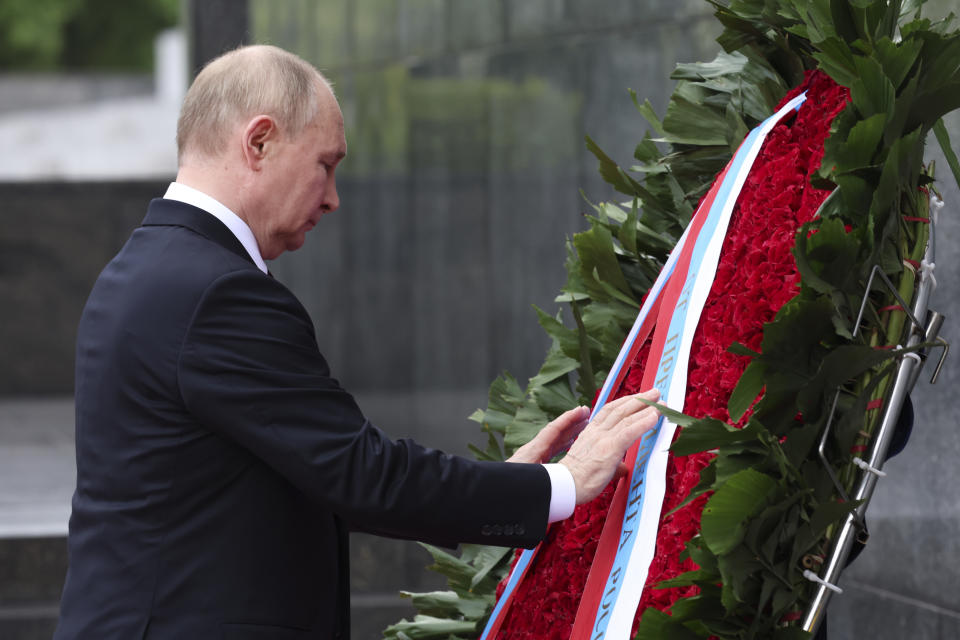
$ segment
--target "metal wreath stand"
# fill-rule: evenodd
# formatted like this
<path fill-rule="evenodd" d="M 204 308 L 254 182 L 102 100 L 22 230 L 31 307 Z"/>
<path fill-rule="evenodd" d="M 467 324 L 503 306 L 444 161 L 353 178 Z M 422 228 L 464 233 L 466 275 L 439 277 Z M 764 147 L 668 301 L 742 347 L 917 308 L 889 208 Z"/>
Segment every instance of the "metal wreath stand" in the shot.
<path fill-rule="evenodd" d="M 879 266 L 874 266 L 867 283 L 853 335 L 857 336 L 874 280 L 878 278 L 894 295 L 908 316 L 910 329 L 905 345 L 898 346 L 899 363 L 882 418 L 865 458 L 856 457 L 853 461 L 860 469 L 860 476 L 852 495 L 848 495 L 839 482 L 825 453 L 840 394 L 839 389 L 834 399 L 831 416 L 819 441 L 818 452 L 826 470 L 843 500 L 863 501 L 849 513 L 833 537 L 830 549 L 818 573 L 807 568 L 803 575 L 818 586 L 804 613 L 802 629 L 815 634 L 823 621 L 831 595 L 843 592 L 837 583 L 858 537 L 865 543 L 866 527 L 864 517 L 878 480 L 886 475 L 882 470 L 904 402 L 914 387 L 931 350 L 938 348 L 943 349 L 930 382 L 935 384 L 950 346 L 939 334 L 945 316 L 929 308 L 930 298 L 936 286 L 934 271 L 936 218 L 944 203 L 937 196 L 930 194 L 930 230 L 928 243 L 920 269 L 920 279 L 914 293 L 913 305 L 909 307 Z"/>

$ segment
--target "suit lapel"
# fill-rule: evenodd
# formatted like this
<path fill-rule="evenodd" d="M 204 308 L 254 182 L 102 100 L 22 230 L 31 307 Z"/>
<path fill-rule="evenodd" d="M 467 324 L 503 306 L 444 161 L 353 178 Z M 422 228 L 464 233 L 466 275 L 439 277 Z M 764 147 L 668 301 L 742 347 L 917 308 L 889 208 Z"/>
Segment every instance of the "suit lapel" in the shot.
<path fill-rule="evenodd" d="M 201 209 L 179 201 L 158 198 L 151 201 L 147 214 L 143 221 L 142 226 L 179 226 L 188 228 L 244 258 L 252 264 L 256 265 L 240 241 L 234 235 L 221 221 L 211 214 Z"/>

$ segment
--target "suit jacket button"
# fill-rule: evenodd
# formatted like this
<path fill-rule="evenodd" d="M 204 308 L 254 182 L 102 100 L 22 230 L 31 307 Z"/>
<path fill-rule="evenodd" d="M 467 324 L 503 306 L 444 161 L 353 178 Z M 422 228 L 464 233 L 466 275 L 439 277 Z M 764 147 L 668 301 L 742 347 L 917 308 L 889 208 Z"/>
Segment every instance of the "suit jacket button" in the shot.
<path fill-rule="evenodd" d="M 491 535 L 491 526 L 489 525 L 483 525 L 481 529 L 481 534 L 485 536 L 487 536 Z"/>

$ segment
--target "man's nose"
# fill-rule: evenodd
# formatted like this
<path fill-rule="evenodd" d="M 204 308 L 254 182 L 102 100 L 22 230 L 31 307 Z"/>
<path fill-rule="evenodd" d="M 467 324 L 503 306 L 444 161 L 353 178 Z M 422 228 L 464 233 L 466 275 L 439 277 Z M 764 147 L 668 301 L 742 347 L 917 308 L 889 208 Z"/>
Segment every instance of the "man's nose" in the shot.
<path fill-rule="evenodd" d="M 331 176 L 327 189 L 326 189 L 323 207 L 326 212 L 332 212 L 338 209 L 340 202 L 335 183 L 335 179 Z"/>

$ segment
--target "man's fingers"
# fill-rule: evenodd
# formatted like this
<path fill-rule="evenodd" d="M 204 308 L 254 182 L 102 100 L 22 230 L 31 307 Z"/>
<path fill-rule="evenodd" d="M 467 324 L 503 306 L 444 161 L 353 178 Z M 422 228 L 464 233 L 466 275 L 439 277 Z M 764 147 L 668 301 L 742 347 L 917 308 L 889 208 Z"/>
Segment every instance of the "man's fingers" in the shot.
<path fill-rule="evenodd" d="M 650 406 L 638 399 L 641 397 L 652 402 L 658 400 L 660 396 L 659 391 L 654 388 L 640 394 L 625 396 L 607 404 L 603 408 L 595 419 L 599 426 L 605 430 L 612 428 L 629 415 L 645 409 Z"/>
<path fill-rule="evenodd" d="M 547 461 L 559 452 L 568 448 L 571 443 L 586 425 L 589 417 L 589 409 L 585 407 L 578 407 L 566 412 L 545 426 L 531 441 L 520 447 L 508 461 L 534 463 Z"/>
<path fill-rule="evenodd" d="M 610 424 L 609 419 L 613 412 L 626 401 L 631 397 L 629 395 L 616 400 L 608 402 L 604 405 L 594 418 L 593 422 L 599 427 L 606 427 Z"/>
<path fill-rule="evenodd" d="M 565 437 L 569 432 L 582 430 L 589 416 L 589 408 L 580 406 L 567 411 L 549 423 L 541 432 L 551 430 L 556 438 Z"/>
<path fill-rule="evenodd" d="M 588 424 L 590 410 L 586 407 L 577 407 L 566 412 L 547 425 L 541 433 L 549 428 L 551 431 L 549 439 L 549 448 L 551 457 L 560 451 L 567 449 Z"/>
<path fill-rule="evenodd" d="M 624 450 L 628 448 L 639 438 L 654 428 L 658 422 L 660 417 L 659 413 L 653 407 L 648 407 L 648 409 L 627 417 L 619 423 L 617 435 L 620 437 L 620 443 Z"/>

